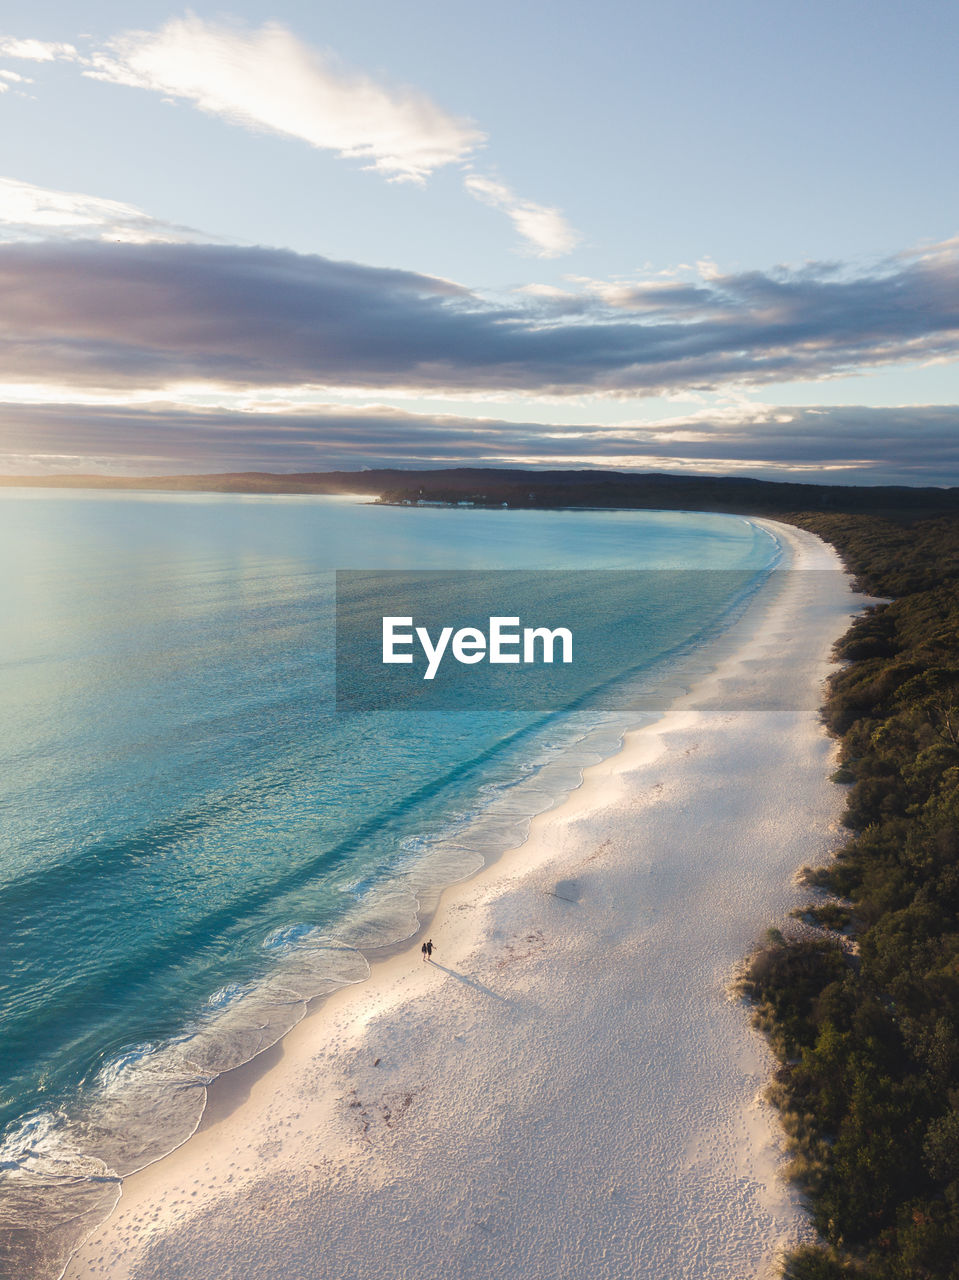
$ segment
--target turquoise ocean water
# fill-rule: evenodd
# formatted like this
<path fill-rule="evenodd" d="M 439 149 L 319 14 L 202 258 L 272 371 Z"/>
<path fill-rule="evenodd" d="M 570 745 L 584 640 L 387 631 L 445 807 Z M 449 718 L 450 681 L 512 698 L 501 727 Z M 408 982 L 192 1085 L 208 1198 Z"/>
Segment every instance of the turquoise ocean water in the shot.
<path fill-rule="evenodd" d="M 390 508 L 352 499 L 7 490 L 0 492 L 0 1256 L 0 1274 L 56 1277 L 70 1248 L 116 1202 L 118 1178 L 178 1146 L 198 1123 L 210 1079 L 270 1045 L 302 1016 L 308 1000 L 367 974 L 367 951 L 409 936 L 442 888 L 522 839 L 530 819 L 576 787 L 583 767 L 615 751 L 624 729 L 651 716 L 650 688 L 670 697 L 689 677 L 703 644 L 729 624 L 777 563 L 781 550 L 769 534 L 739 517 L 682 513 L 500 511 Z M 614 704 L 545 713 L 510 711 L 337 713 L 334 706 L 334 570 L 355 569 L 731 569 L 727 593 L 665 618 L 650 636 L 651 599 L 635 601 L 646 626 L 624 635 L 622 684 Z M 684 575 L 672 573 L 670 591 L 684 591 Z"/>

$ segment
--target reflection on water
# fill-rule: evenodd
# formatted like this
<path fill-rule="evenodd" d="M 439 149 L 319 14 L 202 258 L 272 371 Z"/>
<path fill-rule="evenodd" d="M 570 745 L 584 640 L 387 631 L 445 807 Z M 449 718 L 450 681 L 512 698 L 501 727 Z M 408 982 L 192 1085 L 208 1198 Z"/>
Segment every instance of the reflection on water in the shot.
<path fill-rule="evenodd" d="M 736 517 L 658 513 L 409 511 L 333 499 L 251 498 L 215 495 L 88 494 L 9 490 L 0 495 L 0 703 L 4 712 L 0 754 L 0 944 L 3 948 L 0 1057 L 0 1203 L 8 1264 L 22 1277 L 56 1275 L 66 1252 L 116 1201 L 117 1178 L 181 1143 L 199 1122 L 209 1079 L 269 1046 L 302 1016 L 307 1000 L 366 976 L 365 951 L 409 936 L 439 890 L 523 838 L 530 819 L 578 784 L 582 768 L 614 751 L 623 731 L 673 694 L 695 662 L 693 610 L 654 639 L 671 661 L 623 683 L 615 706 L 566 714 L 500 711 L 336 714 L 333 705 L 333 587 L 336 568 L 764 568 L 778 553 L 771 537 Z"/>

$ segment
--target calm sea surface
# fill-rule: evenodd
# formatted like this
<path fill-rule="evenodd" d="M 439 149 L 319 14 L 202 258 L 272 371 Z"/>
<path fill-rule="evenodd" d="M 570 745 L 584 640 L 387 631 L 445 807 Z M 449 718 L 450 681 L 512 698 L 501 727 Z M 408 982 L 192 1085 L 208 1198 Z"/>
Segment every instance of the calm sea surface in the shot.
<path fill-rule="evenodd" d="M 0 1256 L 24 1275 L 57 1275 L 64 1252 L 116 1199 L 118 1177 L 160 1156 L 193 1131 L 211 1078 L 269 1045 L 302 1016 L 306 1000 L 367 975 L 366 950 L 410 936 L 438 890 L 523 838 L 529 819 L 577 786 L 583 766 L 614 751 L 624 728 L 649 714 L 640 694 L 656 679 L 680 684 L 702 643 L 718 633 L 779 558 L 772 536 L 738 517 L 682 513 L 552 512 L 389 508 L 349 499 L 6 490 L 0 494 L 0 1217 L 8 1229 Z M 334 570 L 339 569 L 705 569 L 751 571 L 716 577 L 730 585 L 649 628 L 655 600 L 636 599 L 637 629 L 624 637 L 622 694 L 617 713 L 597 707 L 550 713 L 499 711 L 337 714 L 334 707 Z M 663 575 L 680 594 L 687 578 Z"/>

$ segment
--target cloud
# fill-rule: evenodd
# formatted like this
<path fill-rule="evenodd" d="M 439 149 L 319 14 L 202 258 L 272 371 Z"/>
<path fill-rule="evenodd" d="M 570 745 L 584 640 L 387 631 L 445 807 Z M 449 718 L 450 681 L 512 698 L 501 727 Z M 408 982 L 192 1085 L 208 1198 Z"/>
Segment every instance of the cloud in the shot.
<path fill-rule="evenodd" d="M 672 280 L 645 280 L 640 282 L 620 280 L 606 281 L 572 275 L 570 281 L 579 286 L 579 292 L 561 292 L 557 294 L 557 309 L 562 310 L 564 305 L 572 310 L 580 310 L 584 299 L 595 298 L 612 308 L 625 311 L 669 314 L 676 317 L 685 315 L 687 319 L 713 314 L 726 308 L 720 293 L 706 285 Z M 721 273 L 711 271 L 701 276 L 705 280 L 713 281 L 721 278 Z"/>
<path fill-rule="evenodd" d="M 469 174 L 464 180 L 464 185 L 470 194 L 484 203 L 505 212 L 523 238 L 532 246 L 537 256 L 549 258 L 568 254 L 581 239 L 558 209 L 541 205 L 518 197 L 508 186 L 494 179 L 477 174 Z"/>
<path fill-rule="evenodd" d="M 184 101 L 240 127 L 296 138 L 314 147 L 361 161 L 390 180 L 422 182 L 439 168 L 456 163 L 466 165 L 487 137 L 473 121 L 448 114 L 423 93 L 410 87 L 390 88 L 340 65 L 332 54 L 308 46 L 275 21 L 256 29 L 208 21 L 193 14 L 169 21 L 156 31 L 128 31 L 107 41 L 105 45 L 84 55 L 71 44 L 0 38 L 0 54 L 37 61 L 68 60 L 82 65 L 85 77 L 151 91 Z M 473 197 L 505 213 L 537 256 L 554 257 L 568 252 L 580 241 L 559 210 L 519 197 L 502 182 L 471 172 L 463 183 Z M 0 93 L 9 87 L 0 80 Z M 17 80 L 16 73 L 0 73 Z"/>
<path fill-rule="evenodd" d="M 52 190 L 10 178 L 0 178 L 0 240 L 34 238 L 45 236 L 96 238 L 133 243 L 170 242 L 197 239 L 197 233 L 160 222 L 134 206 L 125 203 L 79 193 Z"/>
<path fill-rule="evenodd" d="M 76 61 L 79 56 L 77 49 L 71 44 L 59 42 L 46 42 L 31 38 L 21 39 L 0 36 L 0 55 L 28 61 L 47 62 L 58 60 Z"/>
<path fill-rule="evenodd" d="M 156 32 L 130 31 L 109 41 L 105 51 L 94 53 L 85 76 L 143 88 L 188 101 L 207 112 L 243 126 L 298 138 L 315 147 L 367 162 L 367 166 L 391 178 L 420 181 L 440 167 L 466 158 L 484 139 L 473 122 L 449 115 L 422 93 L 410 88 L 385 89 L 368 77 L 337 66 L 331 56 L 305 45 L 281 25 L 272 22 L 256 30 L 218 24 L 192 16 L 171 20 Z"/>
<path fill-rule="evenodd" d="M 624 396 L 826 378 L 897 362 L 954 359 L 959 353 L 959 248 L 920 257 L 905 255 L 873 272 L 843 277 L 801 269 L 719 275 L 701 283 L 699 300 L 664 300 L 654 314 L 625 312 L 594 297 L 580 299 L 581 313 L 555 314 L 555 298 L 527 296 L 515 304 L 494 304 L 449 281 L 404 271 L 373 268 L 280 250 L 201 244 L 42 243 L 0 245 L 0 381 L 52 381 L 99 387 L 162 388 L 185 379 L 241 387 L 301 385 L 543 395 L 594 394 Z"/>
<path fill-rule="evenodd" d="M 563 425 L 403 413 L 393 408 L 344 409 L 327 404 L 294 411 L 238 412 L 161 403 L 143 407 L 0 404 L 5 429 L 0 474 L 104 470 L 130 474 L 259 470 L 300 471 L 437 465 L 635 468 L 840 483 L 959 484 L 959 406 L 903 408 L 835 407 L 758 407 L 740 415 L 706 413 L 667 422 L 629 426 Z"/>

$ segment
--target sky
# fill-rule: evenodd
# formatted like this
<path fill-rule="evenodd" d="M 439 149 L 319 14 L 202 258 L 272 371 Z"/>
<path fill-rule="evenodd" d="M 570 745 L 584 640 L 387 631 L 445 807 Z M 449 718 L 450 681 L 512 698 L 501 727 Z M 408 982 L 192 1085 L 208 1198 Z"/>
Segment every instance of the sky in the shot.
<path fill-rule="evenodd" d="M 139 0 L 48 3 L 5 7 L 0 30 L 0 473 L 160 474 L 249 470 L 312 471 L 388 466 L 606 467 L 859 484 L 959 484 L 959 164 L 957 160 L 959 7 L 939 0 L 811 0 L 791 6 L 735 0 L 487 2 L 363 0 L 181 7 Z"/>

